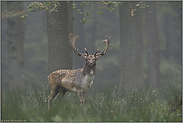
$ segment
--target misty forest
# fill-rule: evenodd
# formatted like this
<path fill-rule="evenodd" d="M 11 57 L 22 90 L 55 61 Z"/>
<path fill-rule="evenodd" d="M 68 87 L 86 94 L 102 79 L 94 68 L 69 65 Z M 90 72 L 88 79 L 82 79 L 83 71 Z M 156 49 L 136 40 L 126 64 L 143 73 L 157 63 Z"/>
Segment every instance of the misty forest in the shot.
<path fill-rule="evenodd" d="M 144 2 L 106 1 L 91 2 L 83 1 L 72 2 L 61 1 L 33 2 L 1 1 L 1 101 L 1 121 L 12 122 L 10 121 L 21 122 L 98 122 L 113 122 L 117 121 L 124 122 L 154 122 L 158 121 L 163 122 L 167 121 L 172 122 L 182 122 L 182 84 L 181 67 L 182 59 L 181 53 L 182 45 L 182 1 L 156 2 Z M 85 104 L 80 104 L 80 94 L 78 93 L 67 91 L 64 96 L 56 96 L 50 103 L 50 111 L 48 108 L 48 97 L 51 91 L 48 75 L 54 71 L 59 70 L 72 70 L 84 67 L 87 60 L 85 56 L 79 57 L 75 52 L 92 55 L 97 57 L 101 56 L 96 62 L 96 68 L 95 77 L 92 85 L 87 92 Z M 78 34 L 79 38 L 75 43 L 75 47 L 79 50 L 73 50 L 70 41 L 70 33 Z M 108 52 L 102 52 L 106 50 L 107 43 L 102 41 L 106 39 L 106 36 L 110 37 Z M 96 54 L 97 49 L 99 49 L 98 53 Z"/>

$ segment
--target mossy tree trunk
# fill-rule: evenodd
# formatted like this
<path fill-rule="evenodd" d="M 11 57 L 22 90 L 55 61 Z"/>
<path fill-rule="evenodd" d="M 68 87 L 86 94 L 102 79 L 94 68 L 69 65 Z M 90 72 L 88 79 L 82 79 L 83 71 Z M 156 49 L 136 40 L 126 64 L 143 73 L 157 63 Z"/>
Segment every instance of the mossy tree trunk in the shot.
<path fill-rule="evenodd" d="M 147 49 L 148 65 L 148 81 L 147 85 L 150 87 L 158 87 L 159 83 L 159 47 L 158 32 L 157 25 L 158 25 L 156 17 L 156 6 L 155 2 L 148 2 L 146 3 L 150 6 L 153 6 L 153 8 L 147 8 L 146 13 L 146 23 L 145 28 L 146 26 L 147 45 Z M 151 11 L 151 13 L 148 12 Z"/>
<path fill-rule="evenodd" d="M 143 83 L 143 50 L 142 31 L 142 15 L 140 11 L 135 12 L 135 16 L 131 16 L 129 9 L 132 8 L 134 8 L 136 4 L 136 2 L 125 2 L 119 7 L 120 21 L 120 62 L 119 66 L 120 70 L 120 75 L 119 90 L 121 91 L 125 90 L 129 92 L 135 89 L 138 89 L 138 87 L 142 87 Z"/>
<path fill-rule="evenodd" d="M 19 16 L 21 15 L 16 15 L 18 16 L 11 17 L 7 19 L 8 24 L 7 28 L 7 32 L 8 52 L 8 62 L 9 84 L 8 83 L 10 90 L 18 88 L 22 89 L 23 87 L 22 75 L 23 63 L 23 52 L 24 32 L 24 28 L 23 19 Z M 14 12 L 22 11 L 23 9 L 23 2 L 7 2 L 7 9 L 9 12 L 16 11 Z"/>
<path fill-rule="evenodd" d="M 58 11 L 56 12 L 47 13 L 47 23 L 46 21 L 48 40 L 48 75 L 51 71 L 52 72 L 59 69 L 72 69 L 73 59 L 73 51 L 70 46 L 69 35 L 69 34 L 73 32 L 73 13 L 72 2 L 61 1 L 60 3 L 59 1 Z"/>

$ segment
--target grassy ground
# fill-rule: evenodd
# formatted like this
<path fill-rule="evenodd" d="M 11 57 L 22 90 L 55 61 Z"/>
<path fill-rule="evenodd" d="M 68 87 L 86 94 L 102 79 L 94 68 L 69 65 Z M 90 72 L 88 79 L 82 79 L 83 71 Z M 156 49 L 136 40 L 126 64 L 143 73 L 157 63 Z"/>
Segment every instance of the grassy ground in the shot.
<path fill-rule="evenodd" d="M 127 122 L 132 121 L 143 121 L 147 122 L 152 121 L 150 122 L 161 121 L 161 122 L 168 121 L 177 121 L 182 122 L 182 106 L 177 106 L 176 102 L 176 98 L 172 100 L 170 94 L 167 98 L 164 90 L 160 89 L 152 90 L 154 89 L 144 90 L 138 90 L 134 91 L 129 94 L 122 94 L 119 96 L 118 92 L 114 89 L 109 91 L 105 93 L 101 93 L 89 95 L 87 95 L 86 102 L 85 106 L 81 106 L 78 98 L 77 93 L 68 92 L 62 99 L 58 98 L 55 102 L 54 98 L 51 104 L 51 109 L 49 112 L 47 106 L 47 102 L 45 102 L 45 98 L 48 96 L 49 92 L 48 90 L 38 90 L 34 89 L 33 91 L 21 91 L 3 92 L 2 95 L 1 110 L 2 108 L 1 117 L 1 121 L 28 121 L 37 122 L 41 121 L 42 122 L 49 121 L 60 122 L 66 121 L 73 122 L 77 121 L 78 122 L 83 121 L 87 122 L 106 121 L 106 122 L 111 121 L 123 121 Z M 180 91 L 176 93 L 178 93 L 180 97 L 179 102 L 182 97 Z"/>

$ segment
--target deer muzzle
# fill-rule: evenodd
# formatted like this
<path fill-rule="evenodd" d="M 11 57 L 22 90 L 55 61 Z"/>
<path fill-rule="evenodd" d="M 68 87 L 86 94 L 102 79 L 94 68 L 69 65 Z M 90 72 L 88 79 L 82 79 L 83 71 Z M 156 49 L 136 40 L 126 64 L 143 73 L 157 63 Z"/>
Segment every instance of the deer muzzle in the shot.
<path fill-rule="evenodd" d="M 94 60 L 90 60 L 89 63 L 90 68 L 91 67 L 95 66 L 95 62 L 92 61 Z"/>

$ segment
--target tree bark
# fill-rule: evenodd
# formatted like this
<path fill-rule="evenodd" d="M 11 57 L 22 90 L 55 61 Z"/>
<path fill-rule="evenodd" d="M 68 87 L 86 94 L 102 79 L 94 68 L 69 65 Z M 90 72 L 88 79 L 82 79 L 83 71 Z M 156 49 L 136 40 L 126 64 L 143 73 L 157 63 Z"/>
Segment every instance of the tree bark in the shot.
<path fill-rule="evenodd" d="M 8 62 L 9 80 L 9 87 L 11 90 L 14 89 L 19 88 L 20 90 L 23 86 L 22 76 L 23 60 L 23 52 L 24 32 L 24 28 L 23 19 L 19 16 L 21 15 L 19 15 L 9 18 L 8 19 L 7 33 L 8 51 Z M 22 11 L 23 9 L 23 2 L 7 2 L 7 8 L 9 12 L 14 11 Z"/>
<path fill-rule="evenodd" d="M 137 87 L 142 87 L 143 83 L 143 51 L 142 32 L 142 16 L 141 12 L 137 11 L 135 14 L 135 16 L 131 16 L 130 13 L 130 11 L 127 11 L 131 8 L 129 7 L 134 8 L 136 4 L 136 2 L 125 2 L 119 7 L 120 19 L 120 67 L 119 65 L 120 71 L 120 80 L 119 87 L 120 91 L 126 90 L 130 91 L 139 88 Z"/>
<path fill-rule="evenodd" d="M 69 38 L 69 34 L 73 32 L 73 13 L 72 2 L 67 3 L 66 1 L 59 2 L 58 11 L 56 12 L 47 13 L 47 23 L 46 21 L 48 40 L 48 73 L 52 72 L 59 69 L 72 69 L 73 59 L 73 51 L 71 48 Z"/>
<path fill-rule="evenodd" d="M 164 17 L 164 21 L 163 24 L 166 40 L 166 46 L 165 53 L 165 57 L 168 61 L 169 60 L 171 56 L 170 52 L 171 54 L 171 44 L 172 46 L 171 41 L 171 35 L 170 30 L 171 26 L 171 22 L 170 18 L 171 18 L 169 14 L 167 12 Z"/>
<path fill-rule="evenodd" d="M 148 64 L 148 81 L 147 85 L 150 87 L 157 87 L 159 83 L 159 48 L 158 31 L 157 26 L 156 11 L 156 6 L 155 2 L 147 2 L 147 3 L 150 7 L 152 4 L 153 8 L 147 8 L 146 13 L 146 29 L 147 43 L 147 48 Z M 150 11 L 151 11 L 151 13 L 147 12 Z"/>

